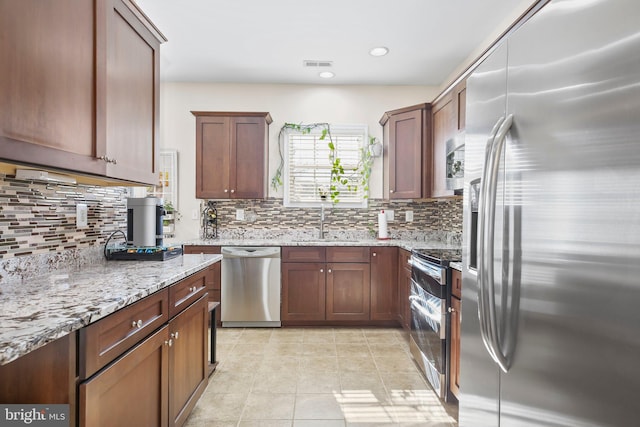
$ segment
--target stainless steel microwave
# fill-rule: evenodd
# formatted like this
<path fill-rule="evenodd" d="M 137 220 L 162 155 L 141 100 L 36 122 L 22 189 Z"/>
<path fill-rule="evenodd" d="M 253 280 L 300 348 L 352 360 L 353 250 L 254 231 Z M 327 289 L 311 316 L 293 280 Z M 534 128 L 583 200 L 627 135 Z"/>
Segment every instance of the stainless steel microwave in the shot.
<path fill-rule="evenodd" d="M 465 139 L 464 132 L 450 139 L 446 142 L 446 188 L 449 190 L 453 190 L 457 194 L 461 194 L 464 183 L 464 161 Z"/>

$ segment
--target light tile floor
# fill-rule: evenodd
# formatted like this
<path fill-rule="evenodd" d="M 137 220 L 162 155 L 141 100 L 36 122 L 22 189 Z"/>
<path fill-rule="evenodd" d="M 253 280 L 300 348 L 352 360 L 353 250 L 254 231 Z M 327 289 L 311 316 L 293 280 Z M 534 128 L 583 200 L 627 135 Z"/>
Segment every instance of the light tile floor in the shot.
<path fill-rule="evenodd" d="M 422 377 L 409 353 L 406 333 L 400 329 L 388 328 L 287 328 L 219 328 L 217 335 L 218 367 L 210 379 L 208 386 L 186 423 L 187 427 L 211 427 L 222 426 L 259 427 L 421 426 L 426 427 L 457 427 L 457 406 L 441 402 Z"/>

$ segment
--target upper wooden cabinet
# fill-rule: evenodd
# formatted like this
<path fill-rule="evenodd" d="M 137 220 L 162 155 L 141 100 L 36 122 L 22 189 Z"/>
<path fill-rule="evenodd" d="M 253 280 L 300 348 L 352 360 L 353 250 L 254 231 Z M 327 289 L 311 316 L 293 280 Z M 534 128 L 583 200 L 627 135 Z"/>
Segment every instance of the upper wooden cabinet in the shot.
<path fill-rule="evenodd" d="M 130 0 L 103 0 L 87 1 L 61 0 L 53 2 L 0 0 L 0 100 L 0 161 L 7 163 L 20 163 L 154 185 L 156 179 L 159 124 L 159 47 L 164 38 Z"/>
<path fill-rule="evenodd" d="M 454 195 L 454 191 L 446 188 L 446 178 L 447 172 L 446 167 L 447 143 L 450 139 L 459 137 L 465 131 L 466 111 L 466 82 L 462 81 L 449 92 L 440 98 L 433 104 L 432 111 L 433 134 L 432 177 L 431 197 L 446 197 Z"/>
<path fill-rule="evenodd" d="M 268 151 L 268 126 L 272 121 L 270 114 L 264 112 L 256 113 L 206 112 L 191 111 L 196 118 L 196 197 L 208 199 L 246 199 L 265 198 L 267 193 L 266 182 Z"/>
<path fill-rule="evenodd" d="M 430 197 L 431 181 L 430 171 L 431 133 L 430 129 L 431 115 L 429 104 L 420 104 L 414 106 L 386 112 L 379 123 L 383 126 L 384 143 L 386 156 L 384 156 L 384 196 L 388 199 L 409 199 Z"/>

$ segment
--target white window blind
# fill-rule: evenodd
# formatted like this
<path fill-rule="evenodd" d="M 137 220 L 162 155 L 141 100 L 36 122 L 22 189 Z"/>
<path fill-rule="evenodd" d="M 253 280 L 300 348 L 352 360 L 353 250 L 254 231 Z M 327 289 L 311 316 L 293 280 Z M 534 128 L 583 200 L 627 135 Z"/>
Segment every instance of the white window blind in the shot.
<path fill-rule="evenodd" d="M 331 126 L 329 133 L 321 140 L 322 128 L 313 129 L 310 133 L 304 133 L 289 129 L 285 136 L 285 191 L 284 200 L 285 206 L 319 206 L 321 202 L 319 189 L 330 190 L 331 166 L 329 143 L 331 140 L 335 147 L 336 156 L 339 158 L 344 169 L 344 177 L 348 180 L 348 184 L 342 184 L 337 187 L 340 192 L 338 207 L 366 207 L 366 196 L 360 181 L 360 172 L 355 170 L 359 165 L 363 147 L 367 137 L 367 126 Z M 332 200 L 327 195 L 327 201 Z"/>

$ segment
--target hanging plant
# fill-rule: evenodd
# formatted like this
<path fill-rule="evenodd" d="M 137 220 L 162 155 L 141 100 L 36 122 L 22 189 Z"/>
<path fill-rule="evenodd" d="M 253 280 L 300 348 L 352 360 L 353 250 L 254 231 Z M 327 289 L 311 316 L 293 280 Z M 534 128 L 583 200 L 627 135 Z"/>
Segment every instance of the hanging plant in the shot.
<path fill-rule="evenodd" d="M 328 195 L 334 205 L 338 203 L 341 190 L 345 188 L 349 191 L 358 191 L 358 185 L 361 185 L 366 198 L 368 198 L 369 181 L 373 159 L 370 150 L 370 146 L 376 142 L 376 138 L 369 136 L 369 144 L 361 149 L 360 161 L 354 169 L 345 170 L 340 158 L 336 155 L 336 148 L 331 135 L 329 123 L 296 124 L 292 123 L 285 123 L 280 130 L 278 140 L 279 146 L 280 164 L 271 181 L 272 188 L 276 190 L 283 185 L 282 176 L 282 172 L 284 165 L 284 160 L 282 147 L 285 133 L 289 130 L 293 130 L 305 134 L 309 134 L 313 130 L 317 128 L 321 128 L 321 132 L 318 139 L 322 141 L 326 140 L 329 150 L 329 160 L 331 164 L 329 189 L 322 187 L 317 189 L 321 200 L 325 200 Z M 358 184 L 350 184 L 356 175 L 359 175 Z"/>

